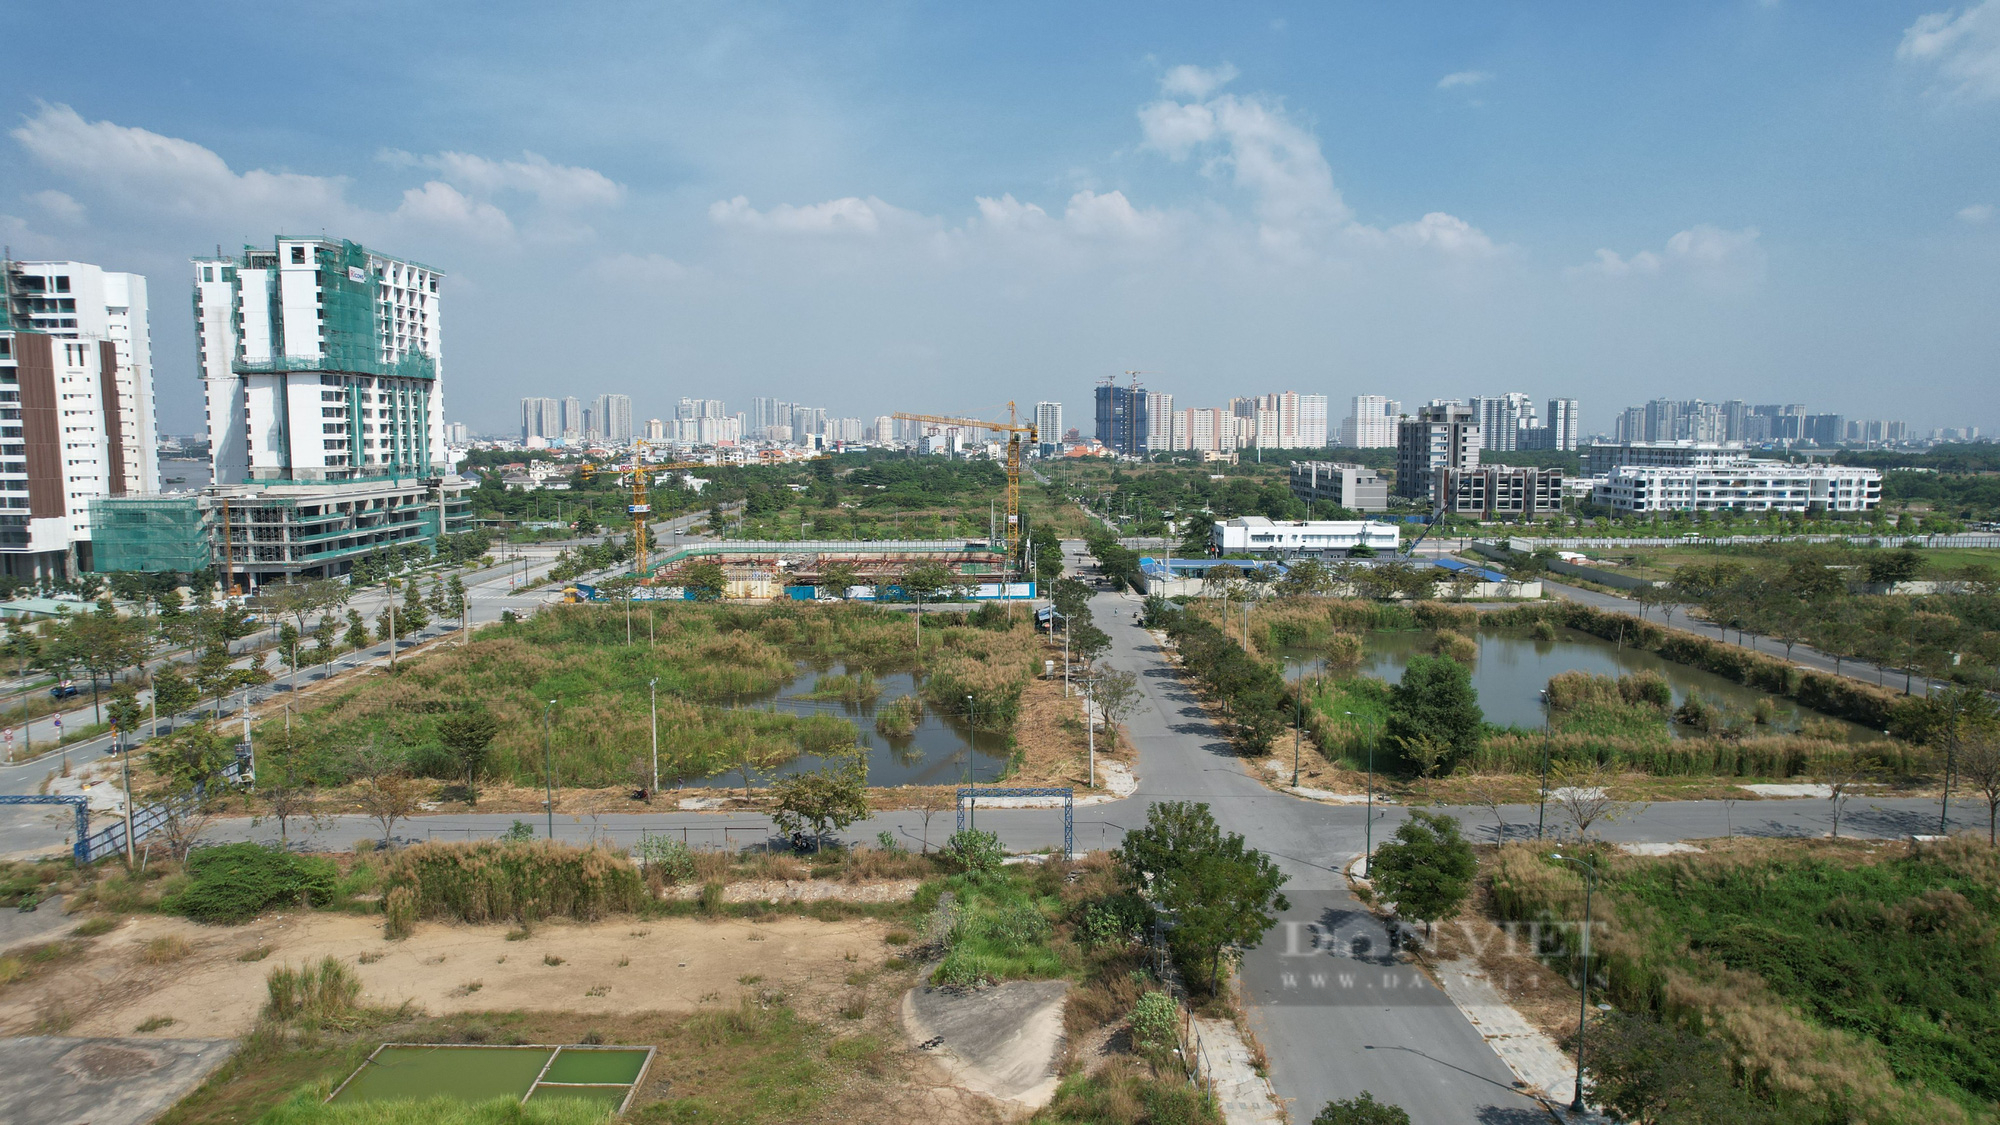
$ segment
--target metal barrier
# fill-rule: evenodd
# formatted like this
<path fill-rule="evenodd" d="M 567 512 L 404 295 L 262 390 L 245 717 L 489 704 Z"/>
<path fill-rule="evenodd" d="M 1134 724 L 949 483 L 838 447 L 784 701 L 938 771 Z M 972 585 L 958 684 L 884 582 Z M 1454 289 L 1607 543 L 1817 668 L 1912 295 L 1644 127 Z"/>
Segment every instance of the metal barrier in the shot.
<path fill-rule="evenodd" d="M 77 795 L 46 796 L 42 795 L 0 795 L 0 806 L 43 805 L 73 805 L 75 822 L 72 848 L 74 861 L 80 865 L 88 863 L 90 856 L 87 841 L 89 834 L 89 818 L 87 798 Z"/>
<path fill-rule="evenodd" d="M 968 804 L 973 808 L 975 819 L 977 798 L 1043 797 L 1058 796 L 1063 799 L 1064 853 L 1065 858 L 1074 854 L 1073 827 L 1074 792 L 1071 787 L 961 787 L 956 790 L 957 831 L 966 829 L 966 815 Z"/>
<path fill-rule="evenodd" d="M 200 783 L 192 790 L 146 806 L 133 808 L 131 816 L 132 841 L 135 846 L 204 799 L 207 789 L 206 783 Z M 80 810 L 76 854 L 78 863 L 89 863 L 108 855 L 123 853 L 126 847 L 124 818 L 120 817 L 94 835 L 88 832 L 87 811 Z M 231 761 L 220 773 L 221 780 L 234 785 L 242 780 L 244 767 L 242 761 Z"/>

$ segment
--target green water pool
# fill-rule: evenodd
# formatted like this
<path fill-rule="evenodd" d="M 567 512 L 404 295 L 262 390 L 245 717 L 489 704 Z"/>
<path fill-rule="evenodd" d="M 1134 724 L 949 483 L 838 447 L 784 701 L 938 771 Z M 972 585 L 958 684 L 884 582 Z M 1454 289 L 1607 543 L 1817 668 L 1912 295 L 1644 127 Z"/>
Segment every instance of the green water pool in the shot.
<path fill-rule="evenodd" d="M 329 1100 L 343 1104 L 404 1099 L 422 1099 L 442 1095 L 475 1103 L 501 1098 L 536 1101 L 568 1096 L 602 1103 L 614 1109 L 622 1105 L 643 1073 L 651 1052 L 644 1048 L 390 1044 L 380 1047 Z"/>

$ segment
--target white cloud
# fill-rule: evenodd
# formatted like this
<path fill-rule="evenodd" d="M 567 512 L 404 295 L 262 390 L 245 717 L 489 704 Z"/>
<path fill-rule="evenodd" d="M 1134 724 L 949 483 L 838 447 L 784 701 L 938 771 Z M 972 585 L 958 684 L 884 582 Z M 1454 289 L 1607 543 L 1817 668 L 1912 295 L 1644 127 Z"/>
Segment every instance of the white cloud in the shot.
<path fill-rule="evenodd" d="M 1168 70 L 1161 80 L 1161 92 L 1170 97 L 1182 96 L 1203 99 L 1238 77 L 1239 72 L 1233 64 L 1226 62 L 1215 68 L 1204 68 L 1189 64 L 1178 65 Z"/>
<path fill-rule="evenodd" d="M 521 160 L 498 161 L 462 152 L 448 151 L 418 158 L 417 162 L 441 173 L 443 178 L 457 187 L 478 194 L 492 194 L 506 189 L 532 194 L 545 206 L 560 209 L 616 205 L 624 195 L 624 187 L 591 168 L 555 164 L 538 154 L 526 152 Z"/>
<path fill-rule="evenodd" d="M 1947 96 L 1972 100 L 2000 99 L 2000 0 L 1983 0 L 1967 8 L 1921 15 L 1905 32 L 1897 50 L 1898 60 L 1934 67 L 1939 79 L 1939 90 Z"/>
<path fill-rule="evenodd" d="M 81 223 L 85 219 L 86 207 L 67 193 L 55 190 L 45 190 L 29 195 L 27 198 L 50 216 L 62 222 L 73 224 Z"/>
<path fill-rule="evenodd" d="M 1160 212 L 1137 209 L 1120 190 L 1101 194 L 1085 189 L 1074 194 L 1067 204 L 1064 215 L 1065 224 L 1073 231 L 1088 236 L 1147 239 L 1159 236 L 1165 225 L 1165 218 Z"/>
<path fill-rule="evenodd" d="M 1268 235 L 1290 241 L 1312 227 L 1346 222 L 1350 214 L 1333 182 L 1331 170 L 1313 133 L 1292 121 L 1283 109 L 1260 98 L 1225 94 L 1208 101 L 1195 103 L 1155 102 L 1138 111 L 1146 146 L 1178 162 L 1211 145 L 1217 149 L 1203 167 L 1213 175 L 1227 171 L 1235 184 L 1253 196 L 1253 206 Z"/>
<path fill-rule="evenodd" d="M 1993 218 L 1995 210 L 1993 206 L 1988 204 L 1975 204 L 1964 207 L 1957 212 L 1957 217 L 1962 221 L 1973 224 L 1984 224 Z"/>
<path fill-rule="evenodd" d="M 1415 222 L 1391 226 L 1387 232 L 1391 237 L 1410 245 L 1431 248 L 1447 254 L 1482 257 L 1498 254 L 1498 249 L 1486 234 L 1463 220 L 1443 212 L 1430 212 Z"/>
<path fill-rule="evenodd" d="M 1489 81 L 1494 77 L 1492 73 L 1478 70 L 1466 70 L 1445 75 L 1436 84 L 1436 89 L 1443 90 L 1480 85 Z"/>
<path fill-rule="evenodd" d="M 191 217 L 333 217 L 347 214 L 343 179 L 258 170 L 237 174 L 216 153 L 196 143 L 106 121 L 87 122 L 69 105 L 44 105 L 11 134 L 41 165 L 88 184 L 106 196 L 122 197 L 148 209 Z"/>
<path fill-rule="evenodd" d="M 512 237 L 514 228 L 506 213 L 492 204 L 469 198 L 451 185 L 440 181 L 429 181 L 421 187 L 405 191 L 396 215 L 423 225 L 455 231 L 483 241 L 503 241 Z"/>
<path fill-rule="evenodd" d="M 1616 278 L 1678 274 L 1720 281 L 1753 279 L 1761 274 L 1766 259 L 1755 227 L 1732 232 L 1703 223 L 1670 236 L 1661 252 L 1642 250 L 1625 257 L 1610 249 L 1598 249 L 1592 263 L 1572 268 L 1571 273 Z"/>
<path fill-rule="evenodd" d="M 753 231 L 789 234 L 822 235 L 855 234 L 872 236 L 882 232 L 886 227 L 918 218 L 915 214 L 892 206 L 876 198 L 847 197 L 801 206 L 778 204 L 765 211 L 754 209 L 746 197 L 739 195 L 729 200 L 716 202 L 709 207 L 709 218 L 715 225 Z"/>

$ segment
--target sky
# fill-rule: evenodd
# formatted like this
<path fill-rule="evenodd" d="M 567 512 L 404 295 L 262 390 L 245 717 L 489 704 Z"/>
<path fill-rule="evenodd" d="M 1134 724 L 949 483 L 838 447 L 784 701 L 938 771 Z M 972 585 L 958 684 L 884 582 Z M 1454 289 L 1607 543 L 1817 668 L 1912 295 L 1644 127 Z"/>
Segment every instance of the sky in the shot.
<path fill-rule="evenodd" d="M 1091 387 L 1127 370 L 1189 407 L 1279 389 L 1328 394 L 1337 420 L 1355 393 L 1424 400 L 1515 391 L 1581 400 L 1585 430 L 1608 430 L 1617 409 L 1658 396 L 1795 403 L 1853 417 L 2000 429 L 2000 0 L 1949 7 L 1923 2 L 1089 4 L 197 3 L 6 6 L 0 36 L 21 45 L 0 75 L 0 238 L 17 258 L 73 258 L 149 276 L 159 423 L 168 434 L 200 430 L 188 258 L 319 231 L 443 269 L 446 415 L 496 435 L 518 428 L 521 395 L 630 393 L 637 417 L 670 417 L 677 398 L 779 396 L 866 418 L 893 410 L 1003 415 L 1006 401 L 1058 400 L 1087 433 Z"/>

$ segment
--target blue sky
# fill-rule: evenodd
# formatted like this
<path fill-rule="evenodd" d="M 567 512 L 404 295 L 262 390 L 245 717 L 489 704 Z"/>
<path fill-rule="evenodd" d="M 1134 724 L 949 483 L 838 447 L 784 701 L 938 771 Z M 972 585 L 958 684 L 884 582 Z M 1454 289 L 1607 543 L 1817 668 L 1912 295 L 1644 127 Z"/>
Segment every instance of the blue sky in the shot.
<path fill-rule="evenodd" d="M 321 229 L 446 269 L 447 408 L 479 430 L 513 427 L 521 394 L 630 392 L 640 416 L 667 415 L 678 396 L 796 398 L 862 417 L 895 409 L 984 411 L 1005 400 L 1061 399 L 1077 421 L 1098 377 L 1132 368 L 1188 406 L 1271 389 L 1372 394 L 1421 400 L 1515 390 L 1583 399 L 1586 428 L 1606 428 L 1614 409 L 1655 395 L 1805 402 L 1817 409 L 1931 426 L 2000 423 L 2000 3 L 1740 3 L 1699 4 L 921 5 L 376 4 L 11 6 L 0 15 L 6 41 L 50 46 L 14 52 L 0 82 L 0 231 L 18 257 L 70 256 L 150 275 L 162 428 L 192 432 L 201 418 L 187 305 L 189 255 Z"/>

